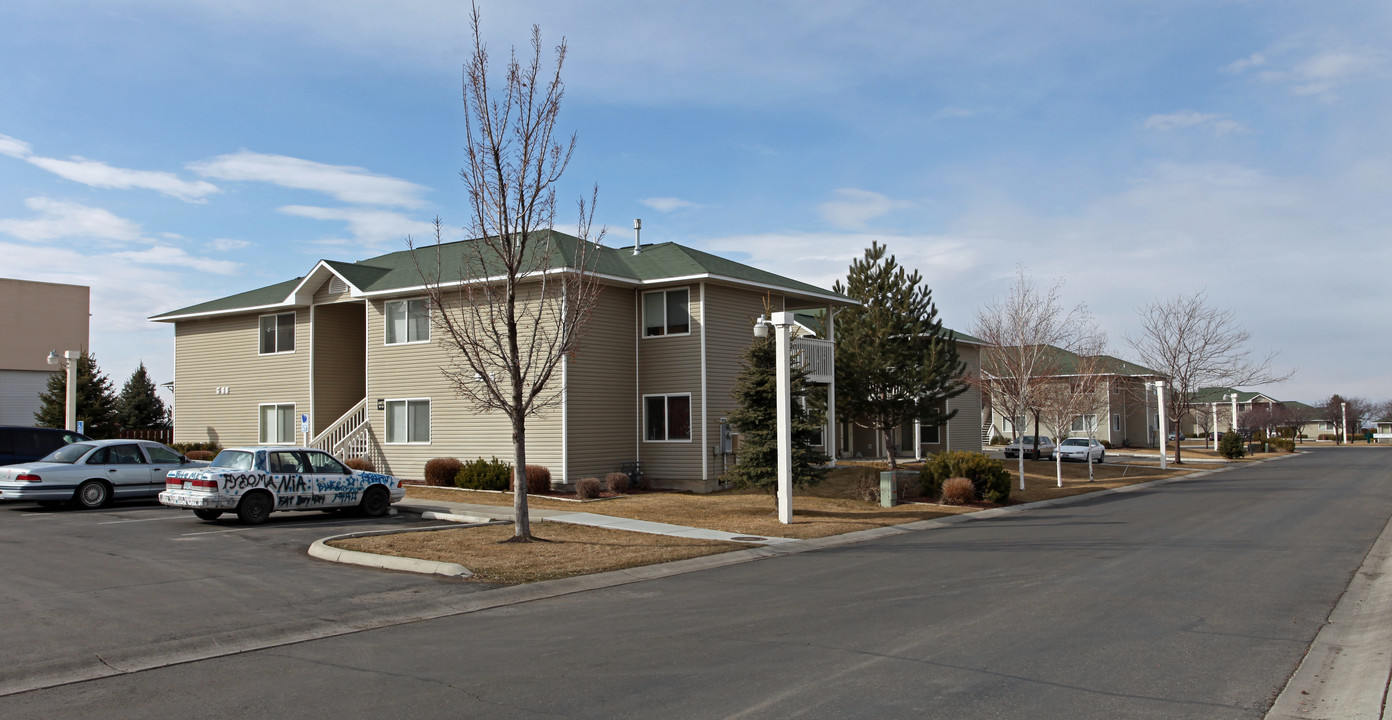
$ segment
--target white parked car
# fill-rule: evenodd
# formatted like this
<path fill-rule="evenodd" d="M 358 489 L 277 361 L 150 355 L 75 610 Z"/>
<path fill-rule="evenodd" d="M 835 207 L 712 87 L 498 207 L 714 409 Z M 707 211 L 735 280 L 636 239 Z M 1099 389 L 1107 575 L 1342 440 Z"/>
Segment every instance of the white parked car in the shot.
<path fill-rule="evenodd" d="M 1023 454 L 1026 459 L 1033 458 L 1035 454 L 1035 436 L 1021 436 L 1019 439 L 1005 446 L 1004 455 L 1008 458 L 1013 458 Z M 1048 436 L 1038 436 L 1038 459 L 1052 459 L 1054 450 L 1054 443 Z"/>
<path fill-rule="evenodd" d="M 1067 438 L 1056 448 L 1060 459 L 1066 461 L 1073 460 L 1100 463 L 1104 462 L 1105 456 L 1105 448 L 1100 442 L 1086 438 Z"/>
<path fill-rule="evenodd" d="M 369 517 L 385 516 L 392 503 L 405 497 L 401 481 L 390 475 L 351 469 L 326 452 L 311 448 L 275 447 L 226 448 L 205 468 L 170 472 L 164 491 L 157 496 L 163 505 L 192 509 L 201 520 L 217 520 L 224 512 L 235 511 L 242 522 L 253 525 L 264 522 L 272 511 L 325 510 L 356 507 Z"/>
<path fill-rule="evenodd" d="M 166 474 L 173 470 L 203 468 L 208 462 L 192 461 L 171 448 L 153 441 L 120 439 L 77 441 L 59 448 L 38 461 L 0 467 L 0 500 L 18 500 L 37 501 L 41 506 L 52 507 L 71 501 L 84 508 L 100 508 L 114 499 L 153 498 L 164 489 Z"/>

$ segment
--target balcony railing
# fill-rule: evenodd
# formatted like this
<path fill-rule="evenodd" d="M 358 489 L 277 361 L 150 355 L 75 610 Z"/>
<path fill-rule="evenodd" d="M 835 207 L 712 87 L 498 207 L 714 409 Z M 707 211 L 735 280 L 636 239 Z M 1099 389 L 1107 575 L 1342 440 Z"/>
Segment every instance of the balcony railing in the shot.
<path fill-rule="evenodd" d="M 808 338 L 795 338 L 793 342 L 793 353 L 796 360 L 808 373 L 808 381 L 825 384 L 831 383 L 834 375 L 834 342 L 827 340 Z"/>

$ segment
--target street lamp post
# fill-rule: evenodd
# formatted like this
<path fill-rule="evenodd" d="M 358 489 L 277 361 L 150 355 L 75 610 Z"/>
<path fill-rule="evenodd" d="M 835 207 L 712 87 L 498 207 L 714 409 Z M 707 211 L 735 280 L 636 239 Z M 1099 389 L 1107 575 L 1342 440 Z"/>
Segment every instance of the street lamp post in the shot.
<path fill-rule="evenodd" d="M 1238 397 L 1237 393 L 1232 393 L 1228 395 L 1231 403 L 1230 432 L 1235 431 L 1237 427 L 1236 418 L 1237 420 L 1237 401 Z"/>
<path fill-rule="evenodd" d="M 783 524 L 792 524 L 792 460 L 790 339 L 791 329 L 795 323 L 794 312 L 774 312 L 768 321 L 761 315 L 754 328 L 755 337 L 766 337 L 770 323 L 775 329 L 776 356 L 777 450 L 777 501 L 779 522 Z"/>
<path fill-rule="evenodd" d="M 1347 423 L 1346 402 L 1341 402 L 1341 410 L 1342 440 L 1341 444 L 1347 444 Z"/>
<path fill-rule="evenodd" d="M 1164 392 L 1165 384 L 1163 380 L 1156 380 L 1155 384 L 1157 395 L 1160 445 L 1160 462 L 1162 470 L 1167 469 L 1167 463 L 1165 403 Z"/>
<path fill-rule="evenodd" d="M 1218 441 L 1217 434 L 1217 420 L 1216 401 L 1212 401 L 1211 404 L 1212 432 L 1212 438 L 1215 451 L 1217 448 Z"/>
<path fill-rule="evenodd" d="M 48 354 L 47 361 L 49 365 L 58 365 L 66 360 L 65 425 L 66 429 L 75 432 L 77 427 L 77 400 L 76 395 L 77 361 L 81 354 L 77 351 L 65 351 L 61 357 L 54 349 Z"/>

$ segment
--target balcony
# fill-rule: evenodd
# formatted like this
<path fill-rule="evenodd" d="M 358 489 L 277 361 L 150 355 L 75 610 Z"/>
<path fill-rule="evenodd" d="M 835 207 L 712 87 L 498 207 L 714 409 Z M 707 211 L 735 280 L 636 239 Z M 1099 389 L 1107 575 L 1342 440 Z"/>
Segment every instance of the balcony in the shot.
<path fill-rule="evenodd" d="M 803 369 L 807 370 L 809 382 L 825 384 L 831 383 L 834 375 L 834 342 L 827 340 L 808 338 L 795 338 L 792 344 L 793 356 Z"/>

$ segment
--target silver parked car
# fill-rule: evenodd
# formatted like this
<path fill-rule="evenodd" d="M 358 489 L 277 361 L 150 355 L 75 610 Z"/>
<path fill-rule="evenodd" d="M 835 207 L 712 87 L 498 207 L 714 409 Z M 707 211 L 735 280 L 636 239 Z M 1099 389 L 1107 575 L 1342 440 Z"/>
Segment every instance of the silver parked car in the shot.
<path fill-rule="evenodd" d="M 120 439 L 76 442 L 59 448 L 38 461 L 0 467 L 0 500 L 36 501 L 43 506 L 52 507 L 71 501 L 84 508 L 100 508 L 114 499 L 153 498 L 164 489 L 166 475 L 169 471 L 207 466 L 207 462 L 192 461 L 168 446 L 152 441 Z"/>
<path fill-rule="evenodd" d="M 1105 456 L 1105 448 L 1100 442 L 1086 438 L 1067 438 L 1056 448 L 1060 459 L 1066 461 L 1073 460 L 1100 463 L 1104 462 Z"/>
<path fill-rule="evenodd" d="M 1035 458 L 1035 436 L 1022 436 L 1017 440 L 1004 447 L 1004 454 L 1006 458 L 1013 458 L 1022 454 L 1026 459 Z M 1053 441 L 1047 436 L 1038 436 L 1038 459 L 1052 459 L 1055 447 Z"/>

